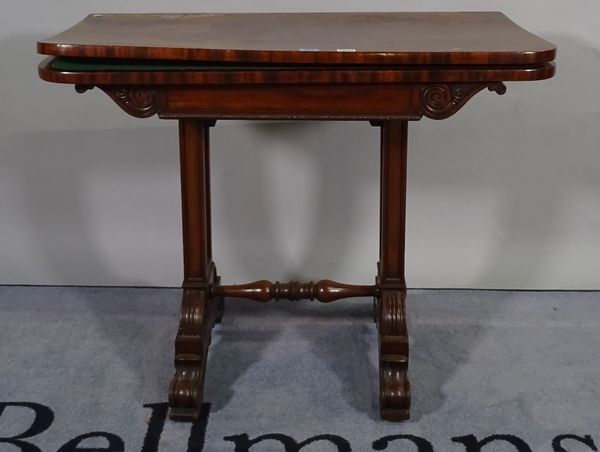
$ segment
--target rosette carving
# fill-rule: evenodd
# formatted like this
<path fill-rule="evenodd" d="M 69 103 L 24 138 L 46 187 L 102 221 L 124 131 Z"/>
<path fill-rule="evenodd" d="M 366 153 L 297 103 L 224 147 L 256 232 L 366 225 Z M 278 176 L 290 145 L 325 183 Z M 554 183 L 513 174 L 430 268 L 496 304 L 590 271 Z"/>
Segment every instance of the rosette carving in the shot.
<path fill-rule="evenodd" d="M 130 86 L 126 87 L 100 86 L 100 88 L 110 96 L 124 111 L 133 116 L 141 118 L 146 118 L 152 116 L 160 111 L 163 105 L 163 99 L 162 92 L 155 89 L 143 87 L 136 87 Z"/>
<path fill-rule="evenodd" d="M 486 88 L 502 96 L 506 91 L 506 86 L 499 81 L 494 83 L 460 83 L 446 84 L 426 85 L 421 88 L 421 97 L 423 112 L 424 115 L 433 119 L 444 119 L 454 114 L 472 97 L 480 91 Z"/>

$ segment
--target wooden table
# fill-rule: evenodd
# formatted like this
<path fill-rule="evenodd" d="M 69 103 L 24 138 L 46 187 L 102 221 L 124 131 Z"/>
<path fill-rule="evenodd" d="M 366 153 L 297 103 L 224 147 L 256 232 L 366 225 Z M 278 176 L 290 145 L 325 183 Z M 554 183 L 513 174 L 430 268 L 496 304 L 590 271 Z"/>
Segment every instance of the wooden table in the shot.
<path fill-rule="evenodd" d="M 455 114 L 475 94 L 485 89 L 504 94 L 504 81 L 526 81 L 546 79 L 554 75 L 555 46 L 522 29 L 499 12 L 467 12 L 463 13 L 316 13 L 246 14 L 92 14 L 73 27 L 38 44 L 38 53 L 52 55 L 39 65 L 40 78 L 52 82 L 73 84 L 79 93 L 98 86 L 126 112 L 141 119 L 152 116 L 179 120 L 183 216 L 184 272 L 181 320 L 175 343 L 175 373 L 169 389 L 170 417 L 176 420 L 194 420 L 199 417 L 211 330 L 223 314 L 223 297 L 239 297 L 263 301 L 274 299 L 316 299 L 324 303 L 348 297 L 373 297 L 379 336 L 380 417 L 394 421 L 409 419 L 410 389 L 407 373 L 409 350 L 405 314 L 406 287 L 404 274 L 407 124 L 422 118 L 443 119 Z M 274 283 L 262 280 L 243 285 L 222 285 L 211 252 L 209 129 L 219 119 L 364 120 L 381 129 L 380 259 L 374 285 L 349 285 L 331 281 Z"/>

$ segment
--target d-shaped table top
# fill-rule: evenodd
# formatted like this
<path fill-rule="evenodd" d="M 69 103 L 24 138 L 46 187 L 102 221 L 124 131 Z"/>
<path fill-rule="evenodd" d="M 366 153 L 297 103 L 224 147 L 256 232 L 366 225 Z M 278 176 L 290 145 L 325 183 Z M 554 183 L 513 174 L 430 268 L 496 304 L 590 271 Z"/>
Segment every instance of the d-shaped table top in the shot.
<path fill-rule="evenodd" d="M 38 51 L 43 54 L 67 57 L 201 61 L 251 63 L 423 65 L 538 65 L 550 62 L 556 57 L 554 45 L 526 31 L 499 12 L 368 12 L 364 13 L 246 13 L 164 14 L 92 14 L 70 29 L 38 43 Z"/>

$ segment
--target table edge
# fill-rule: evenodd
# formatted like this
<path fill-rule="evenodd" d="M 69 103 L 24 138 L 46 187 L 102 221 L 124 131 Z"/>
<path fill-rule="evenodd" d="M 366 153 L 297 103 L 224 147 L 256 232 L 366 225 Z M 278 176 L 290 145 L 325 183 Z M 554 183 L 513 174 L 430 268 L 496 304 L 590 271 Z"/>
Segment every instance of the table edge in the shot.
<path fill-rule="evenodd" d="M 491 65 L 538 64 L 553 61 L 556 57 L 556 46 L 548 42 L 549 48 L 543 50 L 521 51 L 479 52 L 391 52 L 372 51 L 359 52 L 255 50 L 217 49 L 199 49 L 121 46 L 108 46 L 45 42 L 40 40 L 37 44 L 37 52 L 44 55 L 68 57 L 113 58 L 151 60 L 205 61 L 222 62 L 257 63 L 343 64 L 417 65 L 428 64 L 450 65 L 455 64 Z"/>
<path fill-rule="evenodd" d="M 555 62 L 550 62 L 534 65 L 507 66 L 503 65 L 493 66 L 489 65 L 461 67 L 451 66 L 405 67 L 341 68 L 314 69 L 306 68 L 292 68 L 283 70 L 247 69 L 242 70 L 170 71 L 98 71 L 74 72 L 51 69 L 51 62 L 55 57 L 47 57 L 38 64 L 38 75 L 45 81 L 56 83 L 95 85 L 164 85 L 223 84 L 315 84 L 319 83 L 346 84 L 377 83 L 381 84 L 398 83 L 480 82 L 501 81 L 534 81 L 552 78 L 555 73 Z"/>

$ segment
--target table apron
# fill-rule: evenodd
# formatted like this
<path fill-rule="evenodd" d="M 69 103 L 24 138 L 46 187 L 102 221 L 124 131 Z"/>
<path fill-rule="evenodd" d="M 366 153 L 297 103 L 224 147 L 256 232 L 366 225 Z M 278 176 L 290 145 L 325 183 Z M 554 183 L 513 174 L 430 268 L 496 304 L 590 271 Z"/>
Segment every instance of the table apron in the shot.
<path fill-rule="evenodd" d="M 164 89 L 163 105 L 158 115 L 163 118 L 175 118 L 196 117 L 226 119 L 421 119 L 420 90 L 414 85 L 390 85 L 374 84 L 345 86 L 335 85 L 253 86 L 209 86 L 179 87 Z"/>

